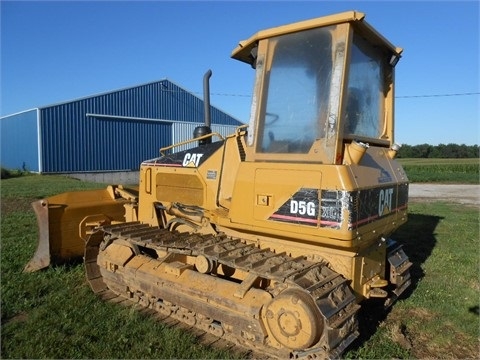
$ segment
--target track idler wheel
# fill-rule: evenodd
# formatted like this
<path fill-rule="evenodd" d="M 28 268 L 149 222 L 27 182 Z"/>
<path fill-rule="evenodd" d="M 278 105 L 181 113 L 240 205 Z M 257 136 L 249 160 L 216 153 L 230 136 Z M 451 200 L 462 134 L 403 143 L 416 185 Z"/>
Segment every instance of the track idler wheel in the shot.
<path fill-rule="evenodd" d="M 307 293 L 298 289 L 292 289 L 283 292 L 277 296 L 267 305 L 263 316 L 266 328 L 278 343 L 282 346 L 294 350 L 307 349 L 318 342 L 323 332 L 323 319 L 317 306 L 311 296 Z"/>

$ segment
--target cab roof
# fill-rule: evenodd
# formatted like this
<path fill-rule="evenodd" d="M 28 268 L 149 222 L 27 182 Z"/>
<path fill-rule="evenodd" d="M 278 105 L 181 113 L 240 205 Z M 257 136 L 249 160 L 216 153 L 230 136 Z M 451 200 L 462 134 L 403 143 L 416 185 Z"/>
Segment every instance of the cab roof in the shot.
<path fill-rule="evenodd" d="M 234 49 L 231 55 L 232 58 L 251 64 L 255 61 L 251 56 L 252 49 L 257 46 L 258 42 L 261 40 L 277 36 L 315 28 L 350 22 L 348 23 L 352 23 L 357 32 L 361 35 L 366 37 L 369 41 L 375 45 L 384 47 L 392 53 L 398 56 L 402 53 L 402 49 L 394 46 L 384 37 L 365 21 L 365 14 L 357 11 L 350 11 L 326 16 L 289 24 L 260 31 L 255 34 L 246 40 L 240 41 L 238 46 Z"/>

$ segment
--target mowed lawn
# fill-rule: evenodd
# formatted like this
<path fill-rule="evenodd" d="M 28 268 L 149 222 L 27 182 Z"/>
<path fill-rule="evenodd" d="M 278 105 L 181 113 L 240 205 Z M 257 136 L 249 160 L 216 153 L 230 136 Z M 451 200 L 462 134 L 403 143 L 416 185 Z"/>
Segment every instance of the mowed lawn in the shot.
<path fill-rule="evenodd" d="M 105 185 L 88 183 L 57 176 L 22 176 L 1 181 L 1 358 L 245 358 L 245 353 L 234 352 L 204 345 L 189 332 L 161 323 L 152 317 L 129 307 L 103 302 L 92 293 L 86 282 L 82 264 L 51 267 L 43 271 L 28 274 L 21 271 L 35 251 L 37 235 L 36 222 L 30 203 L 34 200 L 65 191 L 102 187 Z M 410 202 L 409 221 L 393 237 L 403 243 L 413 265 L 412 269 L 413 285 L 410 292 L 385 313 L 376 304 L 364 304 L 359 315 L 361 336 L 343 356 L 351 358 L 479 358 L 479 302 L 480 294 L 479 267 L 479 208 L 443 203 L 424 203 Z"/>

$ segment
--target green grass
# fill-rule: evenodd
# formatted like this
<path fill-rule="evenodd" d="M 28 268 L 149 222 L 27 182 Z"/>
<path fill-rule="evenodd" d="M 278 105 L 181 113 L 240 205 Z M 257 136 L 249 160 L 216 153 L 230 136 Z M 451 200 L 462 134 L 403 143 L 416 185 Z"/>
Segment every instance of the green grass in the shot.
<path fill-rule="evenodd" d="M 35 215 L 30 208 L 30 201 L 65 191 L 104 187 L 106 185 L 89 183 L 56 176 L 25 176 L 1 181 L 1 354 L 1 358 L 181 358 L 233 358 L 234 354 L 202 345 L 191 335 L 178 329 L 170 328 L 162 323 L 131 308 L 104 302 L 94 295 L 86 281 L 82 265 L 57 266 L 33 273 L 22 273 L 23 268 L 35 251 L 37 235 Z"/>
<path fill-rule="evenodd" d="M 25 274 L 21 271 L 34 252 L 37 238 L 35 216 L 29 205 L 32 200 L 69 190 L 101 187 L 105 185 L 87 183 L 56 176 L 25 176 L 1 181 L 1 358 L 231 358 L 239 355 L 202 345 L 191 335 L 177 328 L 171 328 L 132 308 L 104 302 L 92 293 L 86 282 L 82 265 L 55 266 L 36 273 Z M 413 285 L 409 294 L 394 305 L 387 314 L 372 304 L 363 305 L 359 315 L 361 336 L 344 355 L 348 358 L 478 358 L 480 284 L 479 277 L 479 208 L 443 203 L 411 203 L 409 221 L 393 236 L 403 243 L 413 265 L 412 269 Z"/>
<path fill-rule="evenodd" d="M 480 184 L 480 178 L 479 172 L 480 166 L 480 159 L 419 159 L 413 158 L 411 159 L 398 159 L 406 172 L 411 182 L 429 182 L 452 183 L 475 184 Z"/>
<path fill-rule="evenodd" d="M 397 302 L 387 315 L 375 315 L 375 308 L 363 307 L 360 314 L 360 321 L 370 320 L 370 324 L 362 325 L 364 332 L 359 344 L 346 355 L 351 358 L 479 358 L 479 348 L 480 324 L 479 320 L 480 284 L 479 274 L 480 264 L 479 215 L 478 208 L 438 202 L 434 203 L 409 203 L 409 221 L 394 234 L 395 239 L 404 244 L 405 250 L 413 264 L 411 271 L 414 285 L 407 297 Z"/>

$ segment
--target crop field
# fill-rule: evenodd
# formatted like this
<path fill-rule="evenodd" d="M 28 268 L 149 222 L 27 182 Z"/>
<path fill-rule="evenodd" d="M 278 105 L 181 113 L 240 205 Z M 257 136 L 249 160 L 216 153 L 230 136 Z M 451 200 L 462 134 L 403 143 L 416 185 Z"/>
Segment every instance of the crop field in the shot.
<path fill-rule="evenodd" d="M 480 159 L 419 159 L 411 159 L 400 159 L 398 160 L 404 168 L 411 182 L 431 182 L 452 183 L 475 184 L 480 184 Z"/>
<path fill-rule="evenodd" d="M 188 332 L 163 323 L 133 308 L 104 302 L 94 295 L 87 284 L 82 264 L 57 265 L 35 273 L 22 273 L 23 268 L 35 251 L 37 235 L 35 216 L 29 204 L 33 201 L 65 191 L 102 187 L 105 185 L 88 183 L 57 176 L 22 176 L 1 181 L 1 358 L 163 358 L 246 358 L 248 354 L 208 346 Z M 393 235 L 403 245 L 413 264 L 412 272 L 413 284 L 409 292 L 386 313 L 376 304 L 363 304 L 359 316 L 361 335 L 343 355 L 347 358 L 443 358 L 454 359 L 479 358 L 479 319 L 480 281 L 478 271 L 480 265 L 479 208 L 441 202 L 411 202 L 409 206 L 409 221 Z"/>

